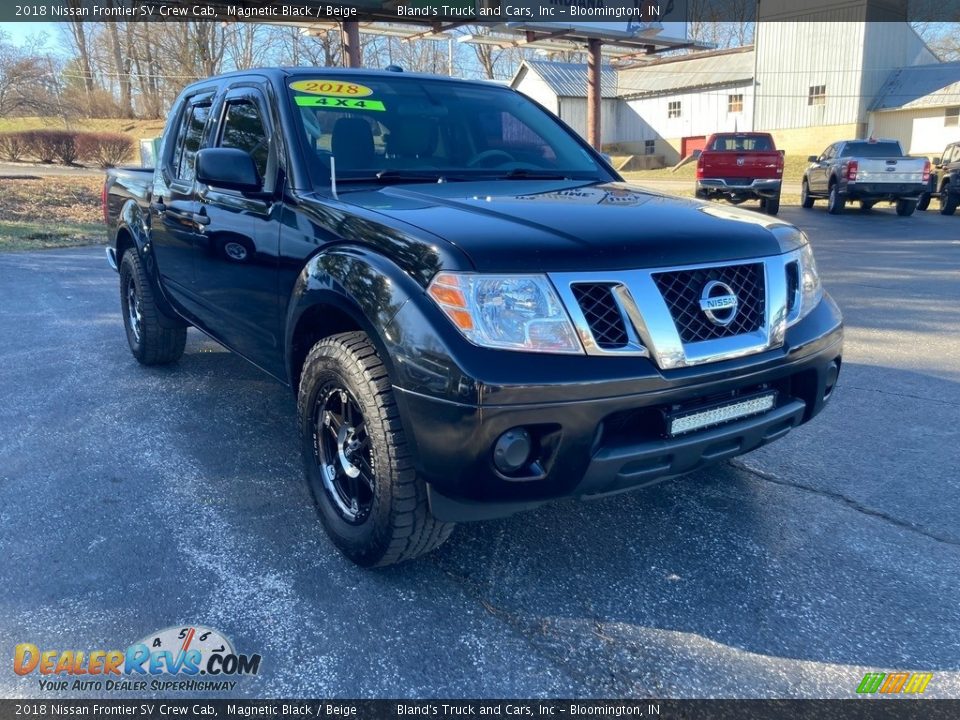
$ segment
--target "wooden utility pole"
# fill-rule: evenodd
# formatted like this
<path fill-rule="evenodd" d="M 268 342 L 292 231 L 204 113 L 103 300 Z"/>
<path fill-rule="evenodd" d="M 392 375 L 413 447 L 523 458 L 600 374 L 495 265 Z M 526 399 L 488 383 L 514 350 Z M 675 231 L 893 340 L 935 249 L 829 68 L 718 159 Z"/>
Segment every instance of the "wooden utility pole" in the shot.
<path fill-rule="evenodd" d="M 360 37 L 359 28 L 359 23 L 356 21 L 345 21 L 342 24 L 343 59 L 345 66 L 355 68 L 361 67 Z"/>
<path fill-rule="evenodd" d="M 588 141 L 596 150 L 601 151 L 601 70 L 602 58 L 601 53 L 602 41 L 598 39 L 588 39 L 587 121 Z"/>

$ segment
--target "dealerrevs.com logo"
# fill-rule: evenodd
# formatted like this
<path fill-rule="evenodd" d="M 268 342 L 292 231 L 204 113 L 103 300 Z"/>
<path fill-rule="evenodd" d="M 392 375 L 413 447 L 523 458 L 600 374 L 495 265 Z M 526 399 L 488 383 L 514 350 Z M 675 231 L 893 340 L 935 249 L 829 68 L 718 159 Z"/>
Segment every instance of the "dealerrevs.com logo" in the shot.
<path fill-rule="evenodd" d="M 200 626 L 169 627 L 152 634 L 122 650 L 42 649 L 35 643 L 20 643 L 15 646 L 13 670 L 19 676 L 38 676 L 39 690 L 46 691 L 199 691 L 232 691 L 236 684 L 235 676 L 258 675 L 261 659 L 259 654 L 239 654 L 230 640 L 216 630 Z"/>

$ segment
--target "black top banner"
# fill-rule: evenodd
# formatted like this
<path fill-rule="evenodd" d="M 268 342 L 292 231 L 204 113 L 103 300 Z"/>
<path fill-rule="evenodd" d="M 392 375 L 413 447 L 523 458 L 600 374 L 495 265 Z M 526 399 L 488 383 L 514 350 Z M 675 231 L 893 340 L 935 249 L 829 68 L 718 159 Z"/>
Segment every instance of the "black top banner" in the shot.
<path fill-rule="evenodd" d="M 960 700 L 891 699 L 885 700 L 635 700 L 307 700 L 169 700 L 155 699 L 133 700 L 0 700 L 0 720 L 102 718 L 221 720 L 236 718 L 258 718 L 262 720 L 287 720 L 291 718 L 334 720 L 463 720 L 467 718 L 494 718 L 498 720 L 613 720 L 641 718 L 649 720 L 953 720 L 960 716 Z"/>
<path fill-rule="evenodd" d="M 194 0 L 42 0 L 1 4 L 0 22 L 88 21 L 93 22 L 160 21 L 252 21 L 267 22 L 368 21 L 407 22 L 432 25 L 460 22 L 572 24 L 610 33 L 637 36 L 656 33 L 671 23 L 730 21 L 823 20 L 914 21 L 960 21 L 960 2 L 927 0 L 764 0 L 763 4 L 725 0 L 311 0 L 212 0 L 205 2 Z"/>

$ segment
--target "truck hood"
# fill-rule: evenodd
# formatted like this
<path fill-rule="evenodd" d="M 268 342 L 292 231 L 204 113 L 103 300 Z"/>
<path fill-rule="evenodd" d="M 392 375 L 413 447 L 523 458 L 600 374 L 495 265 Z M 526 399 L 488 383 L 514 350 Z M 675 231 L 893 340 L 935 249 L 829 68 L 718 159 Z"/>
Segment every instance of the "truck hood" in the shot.
<path fill-rule="evenodd" d="M 621 183 L 585 183 L 581 181 L 524 181 L 430 183 L 341 192 L 340 200 L 419 228 L 460 248 L 480 272 L 611 270 L 729 261 L 777 254 L 793 249 L 805 241 L 798 229 L 774 218 L 728 206 L 663 195 Z"/>

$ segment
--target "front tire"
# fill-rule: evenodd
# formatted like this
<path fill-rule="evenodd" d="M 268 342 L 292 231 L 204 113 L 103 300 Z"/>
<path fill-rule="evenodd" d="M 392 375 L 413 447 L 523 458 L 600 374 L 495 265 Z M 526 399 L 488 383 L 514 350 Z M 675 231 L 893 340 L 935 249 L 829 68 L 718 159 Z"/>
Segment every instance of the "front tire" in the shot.
<path fill-rule="evenodd" d="M 178 320 L 169 317 L 158 307 L 152 288 L 137 251 L 131 248 L 124 253 L 120 267 L 121 306 L 125 330 L 130 350 L 139 363 L 146 365 L 170 364 L 179 360 L 183 354 L 186 341 L 187 327 Z"/>
<path fill-rule="evenodd" d="M 438 548 L 450 535 L 455 525 L 436 520 L 429 511 L 425 483 L 415 472 L 387 372 L 368 336 L 361 331 L 332 335 L 313 346 L 305 361 L 298 394 L 298 410 L 302 454 L 306 477 L 323 525 L 334 545 L 353 562 L 364 567 L 389 565 L 413 559 Z"/>
<path fill-rule="evenodd" d="M 896 201 L 896 215 L 905 217 L 913 215 L 917 207 L 917 201 L 904 199 L 900 199 Z"/>
<path fill-rule="evenodd" d="M 829 187 L 828 205 L 827 209 L 829 214 L 838 215 L 842 213 L 844 209 L 846 201 L 840 193 L 837 184 L 835 183 Z"/>
<path fill-rule="evenodd" d="M 805 209 L 811 209 L 814 205 L 814 198 L 810 196 L 808 183 L 805 178 L 802 183 L 801 194 L 801 206 Z"/>

